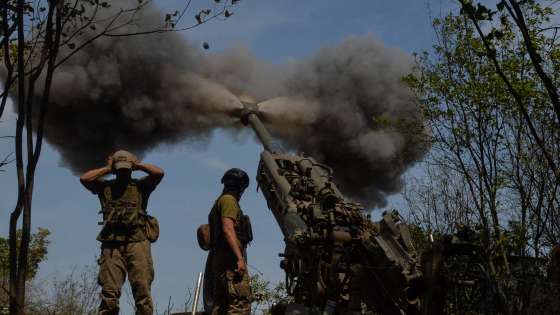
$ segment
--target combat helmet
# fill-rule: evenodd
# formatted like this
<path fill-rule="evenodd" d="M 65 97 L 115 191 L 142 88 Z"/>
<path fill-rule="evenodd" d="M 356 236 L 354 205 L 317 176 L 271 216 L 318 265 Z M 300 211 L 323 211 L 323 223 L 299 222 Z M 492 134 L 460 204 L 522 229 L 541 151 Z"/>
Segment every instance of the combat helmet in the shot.
<path fill-rule="evenodd" d="M 221 180 L 221 183 L 227 186 L 228 185 L 230 180 L 236 181 L 234 182 L 236 183 L 231 183 L 239 187 L 239 189 L 243 191 L 244 190 L 249 186 L 249 178 L 246 172 L 237 168 L 232 168 L 226 172 L 223 176 Z"/>

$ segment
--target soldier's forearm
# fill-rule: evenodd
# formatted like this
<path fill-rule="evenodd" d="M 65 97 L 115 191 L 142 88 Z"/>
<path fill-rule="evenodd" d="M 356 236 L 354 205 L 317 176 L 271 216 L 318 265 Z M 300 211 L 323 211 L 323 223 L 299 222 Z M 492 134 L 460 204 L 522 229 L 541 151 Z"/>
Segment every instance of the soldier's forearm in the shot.
<path fill-rule="evenodd" d="M 156 166 L 151 165 L 142 163 L 141 162 L 137 162 L 136 167 L 136 169 L 141 170 L 145 172 L 150 175 L 155 176 L 163 177 L 164 173 L 164 171 L 160 168 Z"/>
<path fill-rule="evenodd" d="M 87 172 L 83 174 L 80 178 L 81 183 L 87 182 L 91 182 L 96 180 L 102 176 L 103 176 L 110 173 L 107 167 L 102 167 L 104 168 L 95 169 Z"/>
<path fill-rule="evenodd" d="M 138 161 L 135 167 L 137 170 L 141 170 L 145 172 L 149 175 L 147 181 L 147 185 L 151 187 L 154 187 L 158 185 L 161 181 L 164 176 L 164 171 L 160 168 L 156 166 L 151 165 L 142 163 Z"/>
<path fill-rule="evenodd" d="M 85 187 L 90 190 L 91 190 L 95 187 L 92 185 L 96 184 L 97 179 L 104 175 L 109 174 L 109 170 L 106 166 L 101 168 L 92 170 L 85 173 L 80 177 L 80 181 L 84 187 Z"/>

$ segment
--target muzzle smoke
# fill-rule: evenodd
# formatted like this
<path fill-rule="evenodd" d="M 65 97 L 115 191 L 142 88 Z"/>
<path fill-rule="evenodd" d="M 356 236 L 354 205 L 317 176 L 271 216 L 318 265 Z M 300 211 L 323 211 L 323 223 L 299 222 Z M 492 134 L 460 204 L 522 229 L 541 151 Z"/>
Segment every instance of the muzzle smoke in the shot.
<path fill-rule="evenodd" d="M 261 118 L 272 135 L 287 149 L 302 151 L 334 169 L 336 181 L 345 195 L 370 209 L 386 205 L 386 195 L 397 191 L 399 178 L 419 155 L 413 147 L 404 148 L 404 136 L 399 133 L 381 133 L 374 130 L 373 117 L 392 120 L 409 118 L 415 109 L 407 89 L 400 79 L 411 71 L 412 60 L 399 50 L 390 49 L 374 36 L 350 37 L 338 45 L 324 45 L 311 57 L 284 63 L 280 68 L 258 59 L 248 47 L 235 46 L 218 54 L 208 54 L 176 32 L 150 35 L 126 37 L 101 37 L 86 47 L 57 69 L 54 77 L 45 131 L 45 140 L 62 154 L 62 164 L 77 174 L 103 166 L 108 156 L 118 149 L 126 149 L 139 156 L 163 144 L 208 142 L 215 128 L 227 129 L 234 133 L 244 128 L 239 121 L 241 110 L 236 95 L 250 95 L 261 107 Z M 141 27 L 134 26 L 133 31 L 154 29 L 163 18 L 161 11 L 152 6 L 139 14 Z M 89 38 L 85 33 L 76 40 L 76 46 Z M 398 153 L 407 150 L 408 160 Z M 123 28 L 120 33 L 130 32 L 132 28 Z"/>

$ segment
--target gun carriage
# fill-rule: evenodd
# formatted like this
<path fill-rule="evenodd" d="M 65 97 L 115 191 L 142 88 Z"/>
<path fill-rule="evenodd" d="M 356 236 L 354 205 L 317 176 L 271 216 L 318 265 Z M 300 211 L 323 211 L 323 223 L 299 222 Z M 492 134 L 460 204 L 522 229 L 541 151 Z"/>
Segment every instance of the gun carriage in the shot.
<path fill-rule="evenodd" d="M 455 280 L 439 273 L 439 269 L 444 256 L 473 254 L 473 245 L 468 242 L 473 232 L 464 226 L 458 233 L 446 236 L 444 242 L 430 242 L 427 250 L 419 256 L 412 243 L 409 227 L 402 222 L 397 211 L 383 213 L 383 220 L 373 223 L 370 214 L 363 214 L 360 204 L 347 201 L 333 181 L 334 170 L 310 157 L 287 155 L 274 140 L 260 121 L 257 104 L 242 102 L 244 109 L 242 119 L 243 125 L 251 125 L 264 147 L 258 167 L 257 178 L 258 185 L 284 236 L 285 246 L 280 266 L 286 273 L 287 294 L 294 297 L 294 302 L 281 300 L 274 303 L 271 308 L 272 315 L 334 315 L 362 315 L 362 302 L 376 312 L 389 315 L 426 314 L 444 314 L 445 298 L 450 285 L 476 286 L 478 280 Z"/>

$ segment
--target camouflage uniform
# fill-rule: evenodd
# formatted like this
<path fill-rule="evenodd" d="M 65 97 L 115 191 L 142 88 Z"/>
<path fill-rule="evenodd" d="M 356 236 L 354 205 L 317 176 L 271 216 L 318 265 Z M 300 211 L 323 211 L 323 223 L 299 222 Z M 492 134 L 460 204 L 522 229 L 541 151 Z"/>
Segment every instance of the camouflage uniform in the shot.
<path fill-rule="evenodd" d="M 234 271 L 237 267 L 237 259 L 231 250 L 218 250 L 215 254 L 213 262 L 213 271 L 216 281 L 214 291 L 214 303 L 212 315 L 249 315 L 251 312 L 251 305 L 252 299 L 250 290 L 249 277 L 248 271 L 244 272 L 243 276 L 236 275 Z"/>
<path fill-rule="evenodd" d="M 127 271 L 132 290 L 136 308 L 136 314 L 147 315 L 153 315 L 153 305 L 151 297 L 151 287 L 154 277 L 154 269 L 152 257 L 150 249 L 151 243 L 147 240 L 136 242 L 104 242 L 101 247 L 102 252 L 99 261 L 99 269 L 98 282 L 102 287 L 101 296 L 101 303 L 99 307 L 99 315 L 119 315 L 119 299 L 121 295 L 121 289 L 126 279 Z"/>
<path fill-rule="evenodd" d="M 249 281 L 249 275 L 248 270 L 244 272 L 243 276 L 236 275 L 234 271 L 237 267 L 237 258 L 224 240 L 216 249 L 214 254 L 212 270 L 216 280 L 214 290 L 214 302 L 212 311 L 212 315 L 250 315 L 252 298 Z M 218 211 L 222 217 L 228 217 L 234 219 L 234 225 L 238 226 L 243 214 L 239 206 L 236 198 L 230 195 L 224 195 L 217 200 Z M 244 252 L 240 245 L 241 252 Z"/>
<path fill-rule="evenodd" d="M 100 232 L 97 239 L 102 242 L 101 249 L 101 256 L 98 261 L 99 265 L 98 283 L 103 287 L 100 295 L 101 301 L 98 311 L 98 315 L 119 315 L 119 299 L 121 295 L 121 289 L 128 275 L 135 303 L 137 315 L 153 315 L 153 303 L 151 297 L 151 285 L 154 278 L 154 269 L 151 251 L 151 244 L 146 238 L 143 225 L 143 217 L 139 224 L 127 226 L 107 224 L 105 228 Z M 92 191 L 99 196 L 102 208 L 106 208 L 110 202 L 117 202 L 128 192 L 132 191 L 139 196 L 134 197 L 137 201 L 141 210 L 145 213 L 149 196 L 156 187 L 146 187 L 145 183 L 146 177 L 139 179 L 133 179 L 130 183 L 122 185 L 115 180 L 107 181 L 99 178 L 99 191 Z"/>
<path fill-rule="evenodd" d="M 560 315 L 560 243 L 553 247 L 550 253 L 550 265 L 548 269 L 548 275 L 550 279 L 552 287 L 552 307 L 554 315 Z"/>

